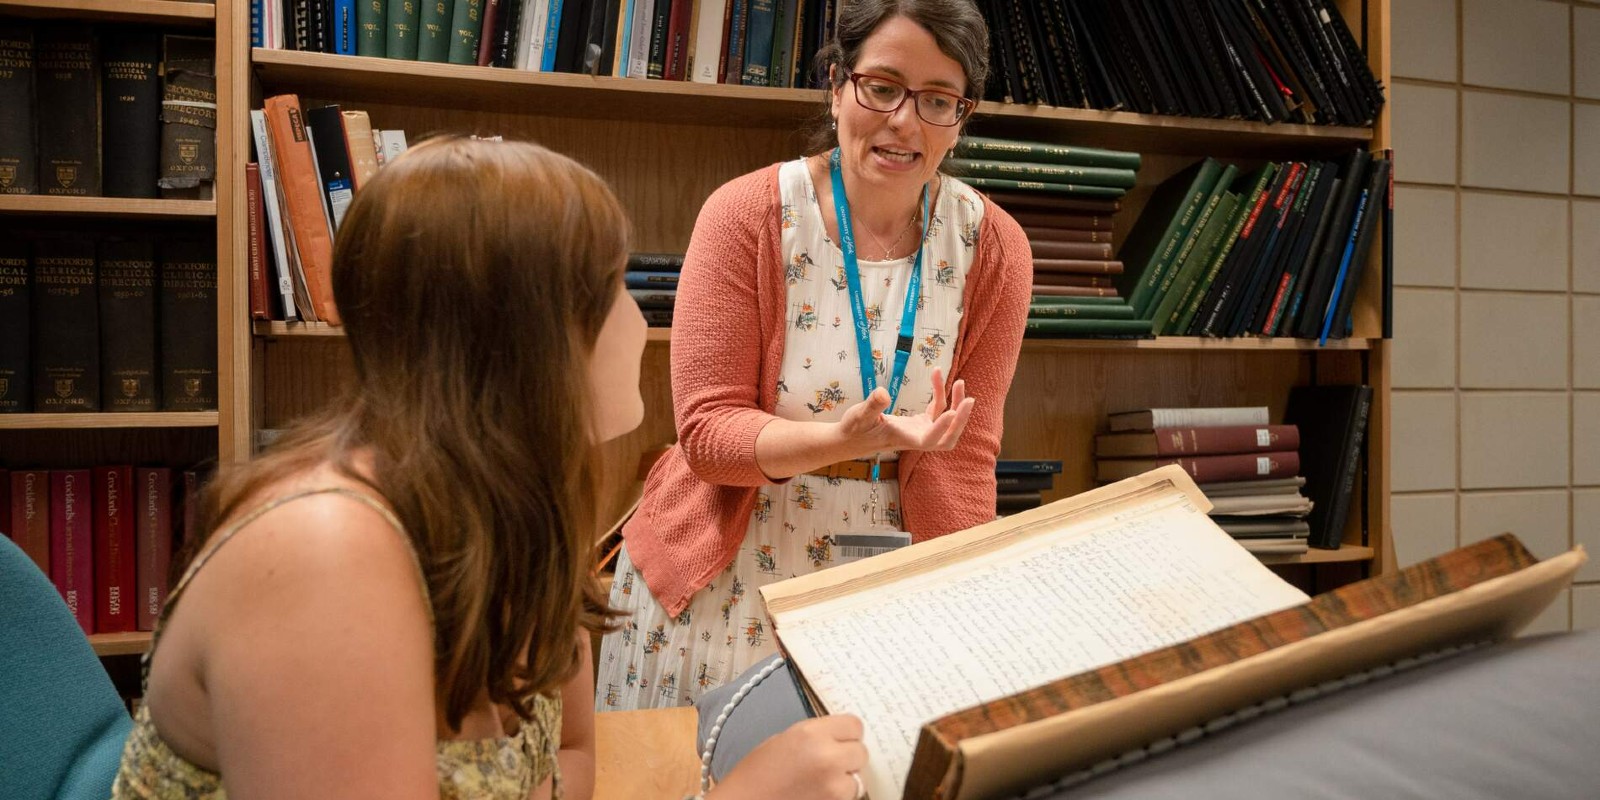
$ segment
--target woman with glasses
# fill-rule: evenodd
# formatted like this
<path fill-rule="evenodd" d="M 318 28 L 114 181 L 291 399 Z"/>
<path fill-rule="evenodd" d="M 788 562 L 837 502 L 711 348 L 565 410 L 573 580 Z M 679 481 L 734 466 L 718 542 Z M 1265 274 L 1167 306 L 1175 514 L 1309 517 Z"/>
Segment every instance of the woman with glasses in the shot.
<path fill-rule="evenodd" d="M 761 169 L 722 186 L 702 208 L 686 256 L 673 318 L 672 373 L 678 441 L 649 474 L 640 508 L 628 524 L 610 603 L 632 614 L 604 642 L 596 692 L 599 711 L 688 704 L 776 650 L 759 589 L 765 584 L 993 520 L 1001 418 L 1025 322 L 1031 282 L 1031 252 L 1019 225 L 977 192 L 939 171 L 980 97 L 988 70 L 988 28 L 970 0 L 858 0 L 840 6 L 836 40 L 817 57 L 829 76 L 828 117 L 811 156 Z"/>

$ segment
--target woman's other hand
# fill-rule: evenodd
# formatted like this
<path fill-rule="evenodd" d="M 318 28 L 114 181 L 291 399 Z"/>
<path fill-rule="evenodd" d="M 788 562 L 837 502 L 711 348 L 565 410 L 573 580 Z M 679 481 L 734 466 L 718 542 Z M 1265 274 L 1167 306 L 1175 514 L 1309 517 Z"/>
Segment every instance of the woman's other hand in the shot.
<path fill-rule="evenodd" d="M 768 800 L 773 797 L 788 800 L 854 800 L 859 797 L 860 787 L 858 772 L 867 764 L 867 750 L 862 740 L 863 728 L 860 719 L 851 715 L 831 715 L 802 721 L 763 743 L 748 755 L 706 796 L 707 800 Z"/>
<path fill-rule="evenodd" d="M 947 451 L 956 447 L 970 417 L 976 400 L 965 395 L 965 381 L 957 380 L 951 388 L 949 401 L 946 405 L 944 378 L 941 370 L 933 369 L 931 377 L 933 392 L 932 399 L 923 413 L 909 416 L 883 414 L 889 403 L 889 393 L 882 387 L 877 388 L 862 402 L 848 409 L 837 424 L 844 438 L 861 443 L 867 452 L 895 450 Z"/>

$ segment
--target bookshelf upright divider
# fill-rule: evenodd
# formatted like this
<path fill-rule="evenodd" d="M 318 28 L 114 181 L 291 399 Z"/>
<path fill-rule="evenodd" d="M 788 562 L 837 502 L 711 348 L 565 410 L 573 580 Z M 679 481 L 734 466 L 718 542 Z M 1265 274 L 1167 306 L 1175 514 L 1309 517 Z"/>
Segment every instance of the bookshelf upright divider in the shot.
<path fill-rule="evenodd" d="M 237 25 L 236 51 L 249 57 L 255 90 L 250 104 L 234 104 L 232 128 L 242 140 L 248 106 L 277 93 L 298 93 L 305 108 L 331 102 L 369 112 L 373 129 L 404 129 L 413 141 L 432 132 L 455 131 L 533 140 L 580 160 L 610 182 L 634 224 L 632 246 L 639 252 L 683 252 L 702 201 L 724 182 L 754 169 L 800 155 L 802 143 L 795 130 L 822 111 L 821 91 L 584 76 L 248 48 L 248 31 Z M 1338 582 L 1395 568 L 1389 528 L 1389 343 L 1382 339 L 1383 267 L 1375 241 L 1354 306 L 1354 337 L 1322 346 L 1296 339 L 1162 337 L 1143 341 L 1025 340 L 1007 406 L 1003 457 L 1062 459 L 1066 466 L 1046 502 L 1094 487 L 1093 438 L 1110 412 L 1155 406 L 1264 405 L 1281 421 L 1290 387 L 1311 383 L 1370 383 L 1374 389 L 1364 479 L 1358 484 L 1340 549 L 1268 562 L 1318 566 Z M 1357 146 L 1375 150 L 1390 146 L 1387 104 L 1372 128 L 1257 123 L 983 102 L 971 127 L 973 133 L 1138 151 L 1145 161 L 1115 220 L 1114 240 L 1121 243 L 1155 185 L 1204 154 L 1245 162 L 1287 158 L 1332 158 Z M 279 428 L 323 402 L 346 374 L 348 361 L 338 329 L 318 324 L 248 321 L 248 307 L 239 289 L 232 318 L 254 334 L 252 346 L 236 341 L 232 356 L 253 362 L 237 402 L 240 428 L 231 433 L 234 461 L 247 457 L 248 430 Z M 605 474 L 615 488 L 632 482 L 640 452 L 675 439 L 668 367 L 669 333 L 654 328 L 645 351 L 642 378 L 647 418 L 638 430 L 607 446 Z M 1338 0 L 1337 7 L 1366 49 L 1375 77 L 1389 85 L 1388 0 Z M 246 147 L 240 144 L 230 168 L 234 178 L 233 208 L 242 207 Z M 234 230 L 233 261 L 242 277 L 247 234 L 241 218 Z"/>

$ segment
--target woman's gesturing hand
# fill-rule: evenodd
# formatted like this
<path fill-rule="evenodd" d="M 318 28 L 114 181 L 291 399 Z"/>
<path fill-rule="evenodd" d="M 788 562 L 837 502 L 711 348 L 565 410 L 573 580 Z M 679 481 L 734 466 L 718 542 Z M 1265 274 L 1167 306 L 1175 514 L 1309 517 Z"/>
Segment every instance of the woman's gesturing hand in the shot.
<path fill-rule="evenodd" d="M 849 408 L 839 422 L 840 430 L 848 440 L 865 444 L 870 451 L 899 450 L 947 451 L 956 446 L 972 412 L 976 400 L 966 396 L 964 381 L 957 380 L 950 389 L 950 399 L 946 402 L 943 372 L 937 368 L 932 371 L 933 396 L 925 411 L 921 414 L 905 416 L 883 414 L 890 402 L 888 392 L 882 387 L 875 389 L 865 401 Z"/>

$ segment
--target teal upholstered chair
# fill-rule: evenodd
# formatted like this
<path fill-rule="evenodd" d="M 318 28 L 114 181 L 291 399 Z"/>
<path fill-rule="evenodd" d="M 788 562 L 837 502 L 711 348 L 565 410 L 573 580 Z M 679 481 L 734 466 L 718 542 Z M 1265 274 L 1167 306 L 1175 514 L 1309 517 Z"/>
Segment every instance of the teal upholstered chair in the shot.
<path fill-rule="evenodd" d="M 108 798 L 131 721 L 110 679 L 52 583 L 10 539 L 0 535 L 0 799 L 27 800 Z"/>

